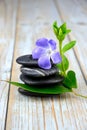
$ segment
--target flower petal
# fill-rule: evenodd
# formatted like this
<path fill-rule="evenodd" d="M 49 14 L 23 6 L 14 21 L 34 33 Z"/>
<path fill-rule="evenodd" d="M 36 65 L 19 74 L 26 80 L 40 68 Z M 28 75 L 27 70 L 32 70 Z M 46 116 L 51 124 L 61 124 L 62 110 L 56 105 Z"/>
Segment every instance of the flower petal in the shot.
<path fill-rule="evenodd" d="M 41 38 L 36 41 L 36 45 L 43 48 L 49 48 L 49 44 L 48 39 L 44 38 Z"/>
<path fill-rule="evenodd" d="M 46 52 L 44 48 L 37 47 L 33 50 L 32 55 L 33 59 L 37 59 L 40 58 L 41 55 L 45 54 L 45 52 Z"/>
<path fill-rule="evenodd" d="M 54 50 L 56 49 L 56 42 L 54 40 L 50 39 L 49 42 L 51 49 Z"/>
<path fill-rule="evenodd" d="M 60 63 L 62 60 L 60 55 L 59 52 L 54 52 L 53 54 L 52 52 L 51 58 L 54 64 Z"/>
<path fill-rule="evenodd" d="M 38 61 L 39 68 L 40 67 L 44 69 L 50 69 L 51 67 L 50 57 L 46 55 L 44 55 L 40 57 Z"/>

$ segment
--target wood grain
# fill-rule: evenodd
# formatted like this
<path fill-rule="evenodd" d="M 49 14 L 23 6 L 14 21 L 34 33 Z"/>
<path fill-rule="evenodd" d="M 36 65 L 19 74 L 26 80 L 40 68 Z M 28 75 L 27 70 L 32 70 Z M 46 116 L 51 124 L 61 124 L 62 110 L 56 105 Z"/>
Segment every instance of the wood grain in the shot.
<path fill-rule="evenodd" d="M 33 51 L 31 51 L 35 43 L 35 40 L 40 37 L 45 37 L 45 35 L 49 37 L 51 33 L 50 34 L 49 25 L 54 21 L 52 21 L 54 18 L 51 19 L 51 15 L 53 17 L 55 16 L 53 14 L 57 13 L 54 7 L 54 11 L 53 10 L 49 10 L 47 14 L 46 13 L 44 9 L 44 6 L 47 11 L 48 7 L 46 4 L 48 2 L 44 1 L 41 1 L 40 3 L 37 1 L 32 1 L 32 2 L 29 6 L 29 3 L 25 2 L 27 4 L 23 5 L 25 1 L 21 1 L 19 4 L 18 9 L 18 18 L 17 25 L 16 42 L 15 49 L 13 66 L 12 70 L 12 80 L 17 81 L 19 76 L 19 72 L 18 70 L 15 74 L 14 71 L 20 66 L 15 63 L 16 58 L 20 55 L 27 54 L 31 53 Z M 17 88 L 15 88 L 12 86 L 11 85 L 9 102 L 8 115 L 6 129 L 9 130 L 13 128 L 13 129 L 17 129 L 21 130 L 26 129 L 34 129 L 36 130 L 43 129 L 47 129 L 51 128 L 52 129 L 56 129 L 56 126 L 54 117 L 52 114 L 51 104 L 51 99 L 44 99 L 32 97 L 25 97 L 21 95 L 17 92 Z M 51 0 L 50 4 L 50 8 L 53 8 L 53 3 Z M 34 14 L 31 18 L 31 13 L 33 11 L 33 9 L 34 8 Z M 33 6 L 33 8 L 32 9 L 31 6 L 32 4 Z M 25 127 L 25 121 L 26 123 L 26 128 Z M 47 20 L 47 16 L 48 18 L 50 20 Z M 25 16 L 27 15 L 28 17 Z M 50 112 L 49 110 L 50 107 Z M 38 9 L 37 7 L 38 5 Z M 25 8 L 26 6 L 26 10 Z M 29 11 L 31 10 L 31 12 Z M 50 100 L 50 104 L 49 102 Z M 16 114 L 15 112 L 16 110 Z M 35 21 L 37 22 L 34 22 Z M 49 105 L 46 105 L 47 104 Z"/>
<path fill-rule="evenodd" d="M 21 82 L 19 78 L 20 74 L 20 69 L 19 71 L 20 66 L 16 62 L 16 57 L 26 54 L 31 54 L 33 49 L 35 45 L 35 42 L 38 38 L 43 37 L 52 38 L 57 41 L 53 33 L 51 26 L 54 20 L 57 20 L 59 25 L 65 20 L 69 26 L 74 32 L 67 38 L 66 38 L 65 42 L 69 42 L 72 39 L 77 39 L 79 43 L 74 49 L 70 51 L 66 54 L 70 62 L 70 69 L 75 70 L 78 82 L 78 89 L 74 91 L 87 95 L 86 74 L 86 60 L 84 60 L 87 54 L 86 49 L 86 44 L 82 46 L 82 42 L 85 42 L 86 36 L 84 31 L 86 26 L 86 20 L 85 16 L 86 12 L 86 1 L 77 0 L 70 0 L 65 1 L 61 0 L 61 1 L 57 0 L 53 1 L 54 0 L 46 0 L 42 1 L 34 0 L 29 1 L 27 0 L 18 0 L 14 1 L 8 0 L 4 2 L 0 0 L 0 22 L 2 26 L 0 26 L 0 70 L 1 75 L 0 76 L 1 79 L 11 79 L 12 81 L 16 81 Z M 37 97 L 30 97 L 24 96 L 18 93 L 17 88 L 11 85 L 9 90 L 9 85 L 5 83 L 1 83 L 0 100 L 0 130 L 6 129 L 7 130 L 87 130 L 87 100 L 75 96 L 71 93 L 62 94 L 55 97 L 43 98 Z M 84 37 L 81 36 L 84 32 Z M 74 13 L 76 18 L 74 20 Z M 69 10 L 72 6 L 71 11 Z M 81 16 L 81 19 L 80 18 L 79 12 Z M 6 66 L 4 68 L 3 64 Z M 76 13 L 73 11 L 76 10 Z M 82 19 L 84 17 L 84 21 Z M 83 26 L 82 22 L 84 22 Z M 67 5 L 69 8 L 68 10 Z M 3 50 L 3 55 L 2 53 Z"/>
<path fill-rule="evenodd" d="M 86 10 L 87 1 L 83 0 L 84 1 L 78 0 L 66 0 L 68 1 L 60 0 L 62 1 L 58 0 L 55 0 L 55 4 L 57 9 L 60 13 L 62 20 L 67 22 L 68 26 L 72 29 L 72 33 L 69 36 L 70 39 L 73 40 L 71 39 L 76 39 L 77 43 L 77 44 L 74 49 L 75 54 L 77 58 L 78 62 L 80 66 L 80 68 L 83 74 L 86 84 L 87 84 L 87 59 L 86 61 L 87 57 L 86 59 L 87 53 L 87 43 L 86 45 L 87 38 L 86 34 L 87 26 L 87 8 Z"/>
<path fill-rule="evenodd" d="M 3 79 L 3 80 L 7 79 L 10 80 L 11 68 L 13 55 L 14 47 L 15 34 L 16 20 L 16 9 L 17 1 L 15 0 L 16 1 L 11 0 L 5 1 L 7 0 L 0 0 L 0 80 Z M 8 104 L 8 99 L 9 89 L 9 85 L 3 82 L 1 83 L 0 84 L 0 130 L 4 130 L 6 121 L 6 115 Z M 10 5 L 8 4 L 9 2 L 10 4 Z"/>

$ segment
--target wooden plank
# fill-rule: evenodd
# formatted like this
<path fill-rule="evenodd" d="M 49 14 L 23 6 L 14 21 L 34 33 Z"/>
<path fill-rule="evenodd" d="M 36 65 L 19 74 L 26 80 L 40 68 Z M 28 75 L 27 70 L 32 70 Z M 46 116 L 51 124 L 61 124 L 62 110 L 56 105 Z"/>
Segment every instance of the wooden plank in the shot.
<path fill-rule="evenodd" d="M 3 1 L 1 0 L 0 3 L 0 80 L 2 79 L 3 80 L 7 79 L 10 80 L 11 68 L 12 63 L 12 59 L 14 48 L 14 39 L 15 35 L 16 19 L 16 9 L 17 1 L 11 0 L 7 0 Z M 5 126 L 7 108 L 8 102 L 9 86 L 9 85 L 3 82 L 2 83 L 0 82 L 0 130 L 4 130 Z M 8 4 L 9 3 L 11 4 Z"/>
<path fill-rule="evenodd" d="M 54 8 L 54 12 L 49 10 L 47 16 L 44 9 L 44 6 L 47 10 L 48 6 L 46 4 L 46 2 L 47 1 L 38 3 L 38 1 L 32 1 L 32 2 L 30 5 L 27 0 L 25 3 L 26 3 L 24 6 L 24 2 L 25 1 L 21 1 L 19 5 L 18 20 L 17 30 L 16 37 L 16 41 L 14 59 L 12 75 L 12 80 L 17 81 L 19 76 L 19 72 L 18 70 L 15 74 L 14 71 L 15 70 L 19 68 L 19 67 L 20 66 L 15 63 L 16 58 L 20 55 L 31 53 L 31 51 L 34 45 L 35 40 L 40 37 L 44 37 L 46 34 L 48 37 L 50 33 L 49 26 L 52 22 L 53 18 L 51 20 L 51 13 L 54 18 L 55 11 L 57 16 L 57 13 Z M 24 97 L 17 92 L 17 89 L 12 87 L 10 91 L 9 105 L 8 112 L 7 125 L 6 129 L 8 130 L 17 129 L 21 130 L 28 129 L 34 129 L 36 130 L 41 129 L 41 130 L 46 128 L 56 129 L 56 126 L 54 118 L 52 114 L 51 106 L 51 102 L 49 105 L 50 109 L 50 114 L 48 108 L 44 108 L 44 110 L 43 111 L 43 106 L 46 106 L 46 102 L 42 101 L 41 98 Z M 34 7 L 35 10 L 35 14 L 31 17 L 31 13 L 33 10 Z M 49 118 L 50 127 L 47 122 Z M 41 9 L 42 9 L 43 15 L 42 17 L 41 13 Z M 51 0 L 50 5 L 52 8 L 52 2 Z M 32 6 L 33 4 L 33 8 L 31 9 L 31 4 Z M 47 22 L 47 17 L 48 17 L 49 20 Z M 44 115 L 46 112 L 47 110 L 47 114 L 45 115 Z M 26 129 L 25 126 L 25 121 L 26 123 Z M 48 32 L 48 35 L 47 33 L 45 34 L 45 32 Z M 28 19 L 26 16 L 27 13 Z M 38 9 L 37 7 L 38 4 Z M 30 11 L 28 10 L 31 10 L 31 12 Z M 23 19 L 21 18 L 24 17 Z M 48 118 L 47 116 L 48 113 Z M 38 13 L 39 11 L 39 15 Z M 34 18 L 36 19 L 33 19 Z M 37 22 L 34 22 L 35 21 Z M 47 101 L 48 103 L 48 100 Z"/>
<path fill-rule="evenodd" d="M 60 0 L 55 0 L 55 4 L 57 8 L 57 9 L 60 13 L 61 17 L 63 21 L 66 21 L 69 26 L 73 31 L 70 35 L 70 39 L 75 39 L 77 40 L 77 44 L 74 49 L 75 53 L 76 56 L 82 71 L 84 77 L 87 84 L 87 62 L 86 58 L 87 54 L 87 48 L 86 44 L 87 38 L 86 33 L 85 33 L 87 29 L 87 8 L 86 10 L 87 1 L 83 0 L 84 1 L 78 0 L 79 1 L 75 0 L 71 0 L 63 1 L 65 0 L 58 1 Z"/>
<path fill-rule="evenodd" d="M 56 129 L 61 130 L 67 129 L 74 130 L 86 128 L 86 120 L 87 115 L 86 108 L 87 108 L 85 99 L 78 98 L 74 96 L 71 94 L 63 94 L 56 97 L 50 98 L 43 98 L 27 97 L 20 94 L 18 92 L 16 87 L 11 86 L 10 93 L 7 119 L 6 130 L 14 130 L 12 129 L 21 130 L 33 130 L 58 130 Z M 55 38 L 50 27 L 50 26 L 55 19 L 58 20 L 59 24 L 61 24 L 61 20 L 52 0 L 48 1 L 44 0 L 45 1 L 35 1 L 33 0 L 30 2 L 26 0 L 25 2 L 21 0 L 18 7 L 18 16 L 17 27 L 16 40 L 14 56 L 12 72 L 12 76 L 11 80 L 14 81 L 19 81 L 20 83 L 19 76 L 20 74 L 19 69 L 19 65 L 17 65 L 15 61 L 18 56 L 31 53 L 33 48 L 35 44 L 36 39 L 40 37 L 46 37 L 55 39 Z M 70 61 L 70 66 L 71 68 L 76 70 L 77 76 L 79 82 L 78 83 L 79 87 L 78 92 L 85 94 L 86 94 L 86 85 L 79 67 L 76 59 L 75 58 L 73 51 L 71 51 L 68 56 L 68 57 Z M 73 65 L 72 60 L 72 58 L 74 63 Z M 84 89 L 82 87 L 83 85 Z M 17 70 L 16 72 L 14 71 Z"/>
<path fill-rule="evenodd" d="M 87 52 L 85 48 L 84 53 L 82 49 L 83 48 L 87 47 L 86 46 L 85 42 L 84 45 L 81 43 L 84 43 L 80 41 L 84 41 L 82 40 L 86 39 L 86 35 L 82 35 L 83 33 L 83 29 L 85 29 L 86 30 L 84 26 L 78 26 L 78 24 L 71 24 L 74 23 L 70 20 L 73 19 L 74 21 L 74 17 L 76 14 L 77 18 L 76 20 L 76 17 L 75 16 L 76 21 L 77 19 L 83 20 L 78 17 L 81 15 L 77 15 L 79 14 L 74 12 L 74 11 L 79 12 L 78 11 L 79 6 L 76 8 L 76 5 L 72 3 L 74 2 L 72 1 L 66 1 L 68 2 L 62 1 L 56 1 L 56 6 L 58 11 L 59 9 L 60 15 L 62 20 L 67 22 L 70 28 L 72 28 L 73 31 L 74 29 L 74 33 L 70 35 L 70 40 L 75 39 L 76 39 L 80 42 L 80 46 L 78 42 L 77 44 L 77 47 L 73 48 L 75 49 L 76 57 L 78 53 L 78 57 L 77 57 L 80 63 L 81 67 L 82 70 L 85 76 L 85 80 L 87 78 L 86 74 L 85 70 L 86 72 L 86 66 L 84 65 L 87 63 L 85 59 L 86 59 L 86 52 Z M 68 105 L 70 102 L 72 104 L 72 108 L 73 114 L 69 114 L 71 115 L 71 120 L 74 121 L 74 125 L 72 126 L 77 126 L 77 129 L 86 129 L 87 125 L 86 124 L 86 119 L 85 115 L 87 115 L 87 111 L 86 113 L 87 107 L 86 102 L 84 99 L 84 103 L 78 102 L 75 100 L 71 100 L 69 103 L 67 99 Z M 87 94 L 87 86 L 84 82 L 84 80 L 82 76 L 81 77 L 81 72 L 78 68 L 77 64 L 72 64 L 77 62 L 75 60 L 73 61 L 70 59 L 75 59 L 74 55 L 70 53 L 72 53 L 73 52 L 69 52 L 68 58 L 69 56 L 72 58 L 69 58 L 71 64 L 70 64 L 72 69 L 72 66 L 74 70 L 76 70 L 78 82 L 79 89 L 77 89 L 78 92 L 87 95 L 86 92 Z M 74 118 L 78 118 L 78 120 L 72 120 L 72 116 L 74 116 Z M 81 111 L 83 111 L 82 108 L 83 106 L 84 112 L 81 113 L 84 113 L 80 115 Z M 78 39 L 77 39 L 75 31 L 78 35 Z M 81 123 L 81 120 L 85 120 L 83 122 L 84 124 Z M 70 7 L 72 11 L 70 13 Z M 75 10 L 74 9 L 75 7 L 76 9 Z M 84 63 L 85 61 L 85 64 L 82 64 Z M 68 107 L 70 107 L 69 104 Z M 85 52 L 85 55 L 82 54 L 84 54 Z M 79 105 L 79 110 L 78 108 Z M 73 16 L 72 14 L 73 12 Z M 76 69 L 77 67 L 77 71 Z"/>

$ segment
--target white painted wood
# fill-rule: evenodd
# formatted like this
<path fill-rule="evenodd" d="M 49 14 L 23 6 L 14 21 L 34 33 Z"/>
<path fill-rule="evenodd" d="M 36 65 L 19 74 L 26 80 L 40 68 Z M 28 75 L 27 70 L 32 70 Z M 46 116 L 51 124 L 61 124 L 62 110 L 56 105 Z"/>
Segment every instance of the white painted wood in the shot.
<path fill-rule="evenodd" d="M 0 80 L 3 79 L 5 80 L 6 79 L 10 80 L 11 69 L 13 53 L 14 49 L 15 35 L 16 17 L 16 9 L 17 1 L 11 0 L 4 0 L 6 1 L 1 0 L 0 3 Z M 7 107 L 8 97 L 9 88 L 9 84 L 7 84 L 3 82 L 1 83 L 0 81 L 0 130 L 4 130 L 5 126 L 6 116 Z"/>
<path fill-rule="evenodd" d="M 58 95 L 57 97 L 49 98 L 40 98 L 30 97 L 24 96 L 18 93 L 17 88 L 11 85 L 9 96 L 9 102 L 8 109 L 6 126 L 6 130 L 82 130 L 86 130 L 87 126 L 86 127 L 87 113 L 87 103 L 86 99 L 84 99 L 77 97 L 72 94 L 66 94 Z M 27 54 L 31 53 L 37 39 L 37 38 L 44 37 L 52 38 L 56 40 L 57 41 L 52 31 L 51 27 L 52 21 L 57 20 L 60 26 L 61 22 L 61 17 L 59 16 L 60 12 L 59 13 L 55 6 L 54 1 L 51 0 L 47 1 L 46 0 L 42 1 L 34 1 L 36 0 L 29 1 L 25 0 L 20 0 L 17 6 L 19 8 L 16 8 L 17 12 L 17 24 L 15 40 L 15 44 L 13 62 L 11 80 L 13 81 L 17 81 L 21 82 L 19 78 L 20 73 L 19 70 L 19 66 L 16 62 L 16 58 L 21 55 Z M 74 54 L 71 50 L 68 55 L 68 52 L 67 55 L 70 61 L 70 68 L 75 70 L 77 75 L 78 83 L 79 88 L 76 91 L 83 94 L 87 95 L 86 85 Z M 68 42 L 68 39 L 65 41 Z M 2 107 L 2 111 L 4 110 Z"/>
<path fill-rule="evenodd" d="M 87 64 L 86 57 L 87 53 L 86 49 L 86 45 L 84 40 L 86 39 L 86 35 L 84 30 L 86 30 L 87 26 L 86 27 L 85 23 L 84 26 L 78 25 L 78 22 L 77 24 L 72 22 L 71 20 L 70 22 L 71 19 L 76 21 L 77 19 L 81 20 L 83 21 L 83 24 L 85 22 L 85 18 L 84 16 L 84 21 L 82 18 L 81 13 L 77 13 L 80 7 L 79 6 L 79 2 L 77 8 L 76 8 L 76 4 L 72 2 L 75 2 L 73 1 L 69 1 L 67 0 L 67 2 L 65 1 L 59 1 L 57 0 L 56 3 L 58 10 L 60 10 L 60 14 L 63 21 L 67 21 L 68 24 L 71 29 L 72 27 L 73 32 L 74 33 L 70 34 L 70 38 L 71 40 L 73 39 L 77 39 L 78 41 L 78 42 L 75 48 L 74 47 L 75 51 L 75 52 L 80 63 L 81 67 L 86 79 L 87 79 L 87 75 L 86 70 L 87 70 L 86 65 Z M 71 118 L 71 122 L 73 122 L 73 126 L 76 128 L 73 128 L 73 129 L 77 128 L 75 129 L 86 129 L 87 127 L 86 123 L 86 119 L 87 111 L 86 113 L 87 107 L 86 101 L 85 99 L 80 101 L 81 100 L 75 100 L 75 99 L 70 101 L 66 99 L 67 105 L 68 106 L 67 108 L 70 112 L 69 114 L 69 115 Z M 82 93 L 86 95 L 87 95 L 87 85 L 85 83 L 80 70 L 79 69 L 76 63 L 75 58 L 72 52 L 73 51 L 70 51 L 68 56 L 70 61 L 71 61 L 70 64 L 72 69 L 76 70 L 77 77 L 78 81 L 78 85 L 79 87 L 76 91 L 80 93 Z M 67 104 L 69 104 L 71 103 L 72 107 L 71 112 L 70 109 L 70 105 Z M 76 120 L 72 120 L 73 118 L 72 119 L 73 115 Z M 75 7 L 76 9 L 72 9 Z M 71 8 L 71 12 L 69 11 Z M 73 12 L 73 16 L 72 14 Z M 77 18 L 76 20 L 76 16 Z M 82 122 L 84 123 L 81 123 Z"/>
<path fill-rule="evenodd" d="M 15 70 L 20 66 L 15 63 L 16 58 L 20 55 L 31 53 L 34 45 L 37 38 L 42 37 L 46 37 L 44 36 L 50 37 L 51 32 L 49 26 L 53 21 L 54 20 L 54 16 L 53 14 L 57 13 L 54 7 L 52 0 L 50 3 L 50 9 L 53 7 L 54 9 L 55 10 L 48 10 L 48 6 L 47 1 L 41 1 L 40 3 L 37 1 L 32 1 L 32 2 L 33 8 L 30 7 L 32 6 L 28 4 L 30 3 L 25 2 L 26 3 L 24 7 L 23 4 L 24 6 L 24 1 L 21 1 L 19 4 L 17 27 L 16 40 L 15 50 L 14 57 L 12 76 L 12 80 L 17 81 L 21 81 L 19 80 L 18 79 L 19 75 L 19 71 L 18 70 L 15 74 L 14 71 Z M 8 113 L 7 124 L 6 129 L 9 130 L 19 129 L 20 130 L 29 129 L 33 129 L 37 130 L 39 129 L 44 130 L 42 129 L 47 129 L 51 128 L 52 129 L 57 129 L 54 117 L 54 115 L 52 115 L 51 103 L 50 99 L 43 99 L 43 102 L 41 98 L 25 97 L 21 95 L 17 92 L 17 88 L 11 86 L 10 93 L 9 104 Z M 32 17 L 31 15 L 31 13 L 32 12 L 34 7 L 35 11 L 35 15 L 34 13 Z M 48 12 L 46 15 L 45 9 L 49 11 Z M 25 121 L 26 123 L 26 129 L 25 126 Z M 50 112 L 49 110 L 48 108 L 50 108 Z M 27 15 L 28 17 L 25 16 Z M 24 17 L 23 19 L 21 18 Z M 26 9 L 25 7 L 26 5 Z M 38 5 L 38 9 L 37 7 Z M 31 12 L 29 11 L 31 10 Z M 52 15 L 52 19 L 51 17 Z M 48 17 L 48 21 L 47 19 Z M 49 102 L 50 100 L 50 104 Z M 44 105 L 44 109 L 43 107 Z M 49 4 L 49 1 L 48 2 Z"/>
<path fill-rule="evenodd" d="M 57 123 L 59 127 L 59 129 L 65 129 L 63 130 L 68 129 L 74 130 L 81 129 L 86 129 L 86 119 L 87 111 L 86 113 L 87 108 L 86 99 L 81 99 L 80 97 L 76 97 L 72 94 L 62 94 L 61 96 L 60 94 L 59 100 L 54 98 L 53 99 L 54 104 L 54 108 L 56 115 Z M 87 85 L 85 83 L 83 76 L 82 76 L 80 68 L 79 69 L 78 64 L 76 60 L 75 56 L 73 52 L 73 50 L 70 50 L 69 54 L 68 52 L 67 55 L 70 62 L 70 69 L 75 70 L 77 78 L 78 84 L 78 89 L 74 91 L 76 91 L 78 93 L 82 93 L 83 95 L 87 95 Z M 66 38 L 66 43 L 68 42 Z M 83 123 L 80 122 L 83 120 Z M 57 101 L 58 103 L 58 104 L 56 103 Z M 61 119 L 61 120 L 58 119 L 62 118 Z M 73 58 L 73 62 L 72 60 Z M 81 113 L 83 114 L 80 114 Z"/>
<path fill-rule="evenodd" d="M 72 29 L 72 33 L 70 35 L 70 39 L 75 39 L 77 42 L 77 44 L 74 49 L 75 51 L 75 53 L 79 62 L 83 73 L 87 83 L 87 59 L 86 61 L 87 57 L 86 59 L 87 53 L 87 43 L 86 45 L 87 38 L 86 34 L 87 26 L 87 10 L 86 5 L 87 7 L 87 1 L 83 0 L 84 1 L 80 0 L 65 0 L 67 1 L 61 0 L 62 1 L 58 0 L 55 0 L 55 4 L 57 9 L 60 13 L 62 19 L 67 22 L 68 26 Z"/>

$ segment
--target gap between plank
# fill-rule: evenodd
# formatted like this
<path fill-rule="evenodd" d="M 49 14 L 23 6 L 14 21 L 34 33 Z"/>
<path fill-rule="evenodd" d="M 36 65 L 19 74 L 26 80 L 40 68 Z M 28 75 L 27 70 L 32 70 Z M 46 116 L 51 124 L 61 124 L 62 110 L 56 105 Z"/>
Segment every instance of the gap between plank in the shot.
<path fill-rule="evenodd" d="M 12 58 L 11 69 L 10 78 L 9 78 L 11 81 L 12 71 L 14 58 L 15 46 L 16 38 L 17 28 L 18 14 L 19 0 L 17 0 L 17 4 L 16 2 L 17 7 L 15 8 L 17 8 L 16 11 L 16 16 L 15 20 L 16 18 L 15 23 L 15 28 L 14 33 L 15 31 L 14 36 L 14 40 L 13 51 Z M 7 103 L 6 116 L 5 121 L 4 130 L 6 130 L 7 122 L 8 113 L 9 103 L 10 91 L 10 87 L 11 85 L 9 83 L 8 95 L 7 99 Z"/>
<path fill-rule="evenodd" d="M 81 65 L 78 58 L 74 49 L 73 48 L 73 52 L 75 56 L 77 63 L 81 71 L 83 77 L 86 84 L 87 86 L 87 81 L 85 77 L 85 75 L 81 67 Z M 62 22 L 64 22 L 64 20 L 61 13 L 60 8 L 58 5 L 59 4 L 55 1 L 57 0 L 54 0 L 54 2 L 55 6 L 58 11 Z M 70 36 L 71 35 L 68 35 L 68 39 L 69 41 L 72 40 Z"/>
<path fill-rule="evenodd" d="M 87 81 L 85 77 L 84 73 L 82 69 L 78 58 L 74 49 L 73 50 L 74 54 L 76 59 L 81 72 L 83 77 L 86 84 L 87 86 Z M 70 36 L 68 36 L 69 42 L 71 40 Z"/>

